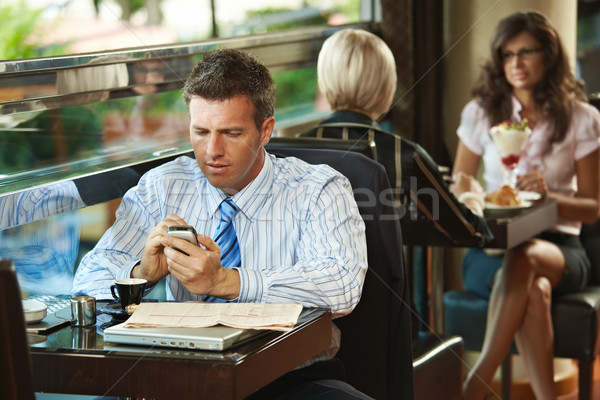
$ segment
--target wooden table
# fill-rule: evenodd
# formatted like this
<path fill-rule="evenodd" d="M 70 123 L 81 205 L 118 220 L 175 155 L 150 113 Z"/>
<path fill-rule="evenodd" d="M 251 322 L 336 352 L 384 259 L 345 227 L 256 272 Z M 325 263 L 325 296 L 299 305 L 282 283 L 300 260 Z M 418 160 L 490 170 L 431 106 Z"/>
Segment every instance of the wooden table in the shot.
<path fill-rule="evenodd" d="M 95 327 L 88 329 L 68 327 L 47 336 L 29 335 L 33 371 L 34 391 L 39 392 L 167 399 L 243 399 L 330 346 L 331 340 L 332 319 L 329 309 L 304 309 L 295 328 L 289 332 L 271 332 L 252 341 L 224 352 L 214 352 L 138 346 L 127 346 L 104 343 L 101 331 Z"/>

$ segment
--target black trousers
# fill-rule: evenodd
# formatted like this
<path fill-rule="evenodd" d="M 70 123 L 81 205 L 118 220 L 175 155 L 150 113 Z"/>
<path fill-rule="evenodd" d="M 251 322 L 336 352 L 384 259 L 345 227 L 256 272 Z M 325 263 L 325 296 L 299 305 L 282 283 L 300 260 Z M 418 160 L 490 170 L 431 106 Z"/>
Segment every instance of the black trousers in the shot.
<path fill-rule="evenodd" d="M 370 398 L 363 394 L 344 381 L 345 373 L 344 367 L 340 359 L 335 358 L 330 360 L 317 362 L 307 367 L 291 371 L 271 383 L 245 399 L 247 400 L 264 400 L 321 399 L 325 400 L 368 399 Z"/>

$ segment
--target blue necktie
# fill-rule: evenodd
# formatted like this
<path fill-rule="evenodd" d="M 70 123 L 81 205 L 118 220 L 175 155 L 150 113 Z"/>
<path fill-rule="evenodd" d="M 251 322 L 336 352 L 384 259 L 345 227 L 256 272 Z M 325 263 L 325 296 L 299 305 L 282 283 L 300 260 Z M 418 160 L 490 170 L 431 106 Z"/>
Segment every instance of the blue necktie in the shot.
<path fill-rule="evenodd" d="M 233 218 L 239 209 L 231 199 L 227 198 L 220 204 L 221 214 L 221 220 L 215 232 L 214 240 L 220 246 L 220 257 L 222 266 L 229 269 L 239 267 L 241 266 L 241 259 L 240 252 L 235 230 L 232 222 Z"/>
<path fill-rule="evenodd" d="M 229 269 L 241 266 L 241 259 L 239 247 L 235 230 L 232 222 L 233 218 L 239 209 L 231 199 L 227 198 L 220 204 L 221 214 L 221 220 L 215 232 L 214 237 L 215 242 L 220 246 L 220 257 L 222 266 Z M 213 302 L 220 303 L 227 302 L 227 300 L 210 296 L 205 296 L 203 302 Z"/>
<path fill-rule="evenodd" d="M 220 257 L 222 266 L 229 269 L 241 266 L 241 259 L 240 252 L 235 230 L 232 222 L 233 218 L 239 209 L 231 199 L 227 198 L 220 204 L 221 214 L 221 220 L 215 232 L 214 239 L 220 248 Z M 204 296 L 204 302 L 215 302 L 220 303 L 227 302 L 227 300 L 210 296 Z"/>

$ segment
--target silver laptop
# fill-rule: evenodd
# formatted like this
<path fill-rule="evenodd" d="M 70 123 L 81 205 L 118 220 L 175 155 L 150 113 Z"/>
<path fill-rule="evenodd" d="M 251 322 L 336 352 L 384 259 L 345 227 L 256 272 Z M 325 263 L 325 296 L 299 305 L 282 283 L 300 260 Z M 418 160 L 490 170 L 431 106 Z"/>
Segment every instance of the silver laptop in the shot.
<path fill-rule="evenodd" d="M 271 331 L 267 330 L 239 329 L 219 325 L 205 328 L 125 328 L 124 323 L 109 327 L 104 330 L 104 341 L 112 343 L 168 347 L 172 347 L 184 349 L 193 349 L 217 351 L 221 351 L 264 335 Z"/>

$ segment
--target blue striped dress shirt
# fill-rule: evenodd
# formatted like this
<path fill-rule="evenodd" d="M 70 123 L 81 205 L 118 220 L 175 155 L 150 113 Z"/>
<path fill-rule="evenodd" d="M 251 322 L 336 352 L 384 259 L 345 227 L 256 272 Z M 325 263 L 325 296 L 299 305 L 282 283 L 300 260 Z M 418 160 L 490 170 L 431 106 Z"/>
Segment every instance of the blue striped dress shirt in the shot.
<path fill-rule="evenodd" d="M 237 302 L 298 303 L 308 307 L 322 306 L 330 308 L 336 317 L 349 313 L 359 301 L 367 267 L 365 227 L 354 199 L 349 181 L 331 167 L 324 165 L 313 166 L 293 157 L 277 158 L 267 153 L 262 171 L 249 185 L 232 198 L 240 209 L 233 220 L 241 251 L 242 265 L 238 270 L 241 278 L 241 289 Z M 92 251 L 83 258 L 75 277 L 72 296 L 84 294 L 101 299 L 111 299 L 110 286 L 114 280 L 129 277 L 132 269 L 141 257 L 146 239 L 151 230 L 169 214 L 177 214 L 201 233 L 212 237 L 220 220 L 219 204 L 225 196 L 222 191 L 211 186 L 200 170 L 195 160 L 188 157 L 181 157 L 147 172 L 141 179 L 138 185 L 127 192 L 116 214 L 116 222 L 104 235 Z M 191 294 L 177 279 L 167 275 L 167 299 L 181 301 L 201 301 L 202 295 Z"/>

